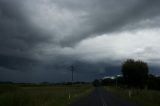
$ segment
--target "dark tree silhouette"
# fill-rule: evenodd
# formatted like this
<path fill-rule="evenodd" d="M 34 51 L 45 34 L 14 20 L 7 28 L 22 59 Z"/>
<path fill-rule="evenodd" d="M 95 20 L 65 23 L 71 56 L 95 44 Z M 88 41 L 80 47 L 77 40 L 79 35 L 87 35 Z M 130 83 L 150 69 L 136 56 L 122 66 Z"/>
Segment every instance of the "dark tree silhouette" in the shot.
<path fill-rule="evenodd" d="M 97 79 L 96 79 L 92 82 L 93 86 L 98 87 L 96 86 L 100 86 L 100 81 Z"/>
<path fill-rule="evenodd" d="M 147 63 L 144 62 L 139 60 L 137 61 L 136 61 L 132 59 L 129 59 L 123 63 L 122 66 L 122 73 L 125 81 L 129 87 L 138 87 L 143 88 L 147 81 L 148 75 L 148 67 Z"/>

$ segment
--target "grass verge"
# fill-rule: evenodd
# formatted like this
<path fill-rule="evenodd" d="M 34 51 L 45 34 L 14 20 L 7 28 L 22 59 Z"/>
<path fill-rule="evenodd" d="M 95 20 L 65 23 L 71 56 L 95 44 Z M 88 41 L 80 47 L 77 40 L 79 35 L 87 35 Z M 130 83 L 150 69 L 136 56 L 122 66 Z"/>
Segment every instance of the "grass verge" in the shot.
<path fill-rule="evenodd" d="M 106 87 L 104 88 L 108 90 L 106 91 L 109 91 L 117 95 L 126 98 L 124 99 L 128 99 L 131 100 L 135 102 L 141 106 L 160 106 L 160 91 L 146 90 L 138 90 L 136 89 L 132 90 L 132 95 L 133 96 L 129 97 L 129 89 L 119 88 L 112 87 L 110 86 L 111 87 Z"/>

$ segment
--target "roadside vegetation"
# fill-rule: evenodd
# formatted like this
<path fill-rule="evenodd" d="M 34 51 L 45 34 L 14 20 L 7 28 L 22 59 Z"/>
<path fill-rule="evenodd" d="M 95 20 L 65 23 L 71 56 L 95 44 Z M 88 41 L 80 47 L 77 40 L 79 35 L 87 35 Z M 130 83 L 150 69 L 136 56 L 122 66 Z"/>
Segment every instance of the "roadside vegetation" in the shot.
<path fill-rule="evenodd" d="M 88 93 L 92 91 L 93 88 L 89 85 L 69 85 L 47 86 L 33 86 L 35 85 L 29 86 L 26 85 L 24 86 L 13 84 L 1 84 L 0 87 L 0 106 L 67 106 L 71 103 L 75 101 L 83 96 L 87 95 Z"/>
<path fill-rule="evenodd" d="M 128 94 L 129 89 L 125 88 L 122 88 L 118 87 L 118 88 L 111 86 L 106 87 L 104 88 L 108 90 L 107 91 L 111 92 L 116 95 L 117 95 L 126 99 L 128 99 L 135 102 L 141 106 L 160 106 L 160 91 L 151 90 L 147 90 L 133 89 L 132 91 L 132 95 L 130 98 Z"/>
<path fill-rule="evenodd" d="M 101 80 L 100 79 L 98 83 L 95 79 L 94 84 L 99 85 L 103 85 L 105 89 L 117 95 L 131 100 L 135 102 L 141 106 L 160 106 L 160 77 L 158 76 L 153 75 L 149 74 L 149 69 L 147 63 L 144 62 L 139 60 L 136 61 L 132 59 L 128 59 L 123 63 L 121 69 L 122 73 L 123 74 L 119 76 L 115 76 L 112 80 L 112 78 L 108 78 Z"/>

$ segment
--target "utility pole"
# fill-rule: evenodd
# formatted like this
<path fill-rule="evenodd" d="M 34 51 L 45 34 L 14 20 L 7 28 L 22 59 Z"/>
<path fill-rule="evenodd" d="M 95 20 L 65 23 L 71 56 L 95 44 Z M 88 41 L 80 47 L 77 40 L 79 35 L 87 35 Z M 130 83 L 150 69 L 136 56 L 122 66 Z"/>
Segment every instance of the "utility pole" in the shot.
<path fill-rule="evenodd" d="M 73 65 L 71 66 L 72 78 L 72 83 L 73 85 L 74 77 L 73 76 L 75 69 Z"/>
<path fill-rule="evenodd" d="M 72 75 L 71 77 L 72 83 L 70 84 L 74 85 L 73 84 L 74 79 L 73 78 L 74 66 L 72 66 L 74 65 L 70 66 L 70 70 Z M 68 101 L 70 105 L 71 94 L 69 88 L 66 90 L 68 94 Z"/>

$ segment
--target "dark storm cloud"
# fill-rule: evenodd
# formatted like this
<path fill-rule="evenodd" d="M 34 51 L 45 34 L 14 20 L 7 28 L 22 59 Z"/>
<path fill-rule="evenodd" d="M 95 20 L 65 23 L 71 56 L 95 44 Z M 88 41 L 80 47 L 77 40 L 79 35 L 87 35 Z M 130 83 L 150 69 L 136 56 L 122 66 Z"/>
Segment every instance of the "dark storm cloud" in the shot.
<path fill-rule="evenodd" d="M 0 53 L 3 54 L 15 55 L 24 57 L 27 56 L 33 55 L 29 53 L 32 52 L 32 47 L 33 49 L 35 45 L 39 43 L 43 43 L 48 38 L 46 38 L 41 35 L 42 33 L 37 29 L 31 26 L 26 19 L 25 14 L 23 12 L 21 8 L 22 8 L 19 2 L 19 0 L 11 0 L 13 1 L 7 0 L 1 0 L 0 3 Z"/>
<path fill-rule="evenodd" d="M 86 11 L 87 15 L 85 17 L 84 15 L 85 21 L 85 23 L 79 25 L 79 27 L 68 36 L 63 36 L 65 37 L 59 41 L 63 45 L 73 44 L 85 38 L 102 34 L 109 32 L 117 31 L 127 24 L 138 22 L 141 20 L 156 17 L 154 16 L 159 16 L 160 4 L 159 0 L 149 1 L 151 0 L 143 0 L 139 1 L 139 0 L 132 1 L 124 0 L 120 1 L 114 0 L 94 0 L 92 1 L 88 0 L 84 2 L 76 0 L 55 0 L 50 2 L 57 4 L 61 8 L 63 8 L 72 12 Z M 7 48 L 12 49 L 19 49 L 19 51 L 29 51 L 38 43 L 44 42 L 48 42 L 50 38 L 48 38 L 47 34 L 39 29 L 32 26 L 32 23 L 29 23 L 26 16 L 30 14 L 24 12 L 22 6 L 23 6 L 19 0 L 1 0 L 0 3 L 0 16 L 1 20 L 0 21 L 1 45 L 0 47 L 3 49 Z M 58 39 L 55 36 L 54 39 Z M 54 33 L 51 34 L 54 36 Z"/>
<path fill-rule="evenodd" d="M 11 75 L 9 75 L 9 71 L 20 70 L 17 74 L 17 76 L 25 72 L 29 78 L 30 74 L 27 70 L 33 71 L 33 80 L 42 81 L 45 74 L 44 80 L 54 80 L 54 77 L 58 82 L 58 74 L 68 78 L 69 74 L 65 70 L 69 70 L 69 66 L 74 65 L 79 76 L 78 80 L 79 79 L 88 79 L 86 80 L 94 79 L 96 76 L 101 77 L 107 74 L 115 74 L 120 73 L 120 60 L 115 60 L 109 59 L 104 62 L 85 61 L 80 58 L 85 57 L 85 53 L 81 55 L 74 53 L 73 51 L 79 43 L 79 42 L 88 38 L 97 36 L 108 33 L 117 32 L 124 30 L 123 27 L 134 24 L 136 28 L 140 28 L 135 25 L 142 21 L 147 19 L 152 20 L 156 17 L 160 16 L 160 0 L 136 0 L 132 1 L 128 0 L 87 0 L 83 1 L 77 0 L 31 0 L 24 1 L 20 0 L 0 0 L 0 71 L 3 70 L 3 75 L 8 75 L 8 80 Z M 66 51 L 62 51 L 58 52 L 56 48 L 61 49 L 65 49 L 65 47 L 73 48 L 68 50 L 69 54 L 68 56 Z M 127 27 L 125 30 L 130 30 L 132 29 Z M 79 51 L 79 52 L 83 51 L 83 48 L 81 48 Z M 150 25 L 150 27 L 154 27 L 155 25 Z M 92 55 L 87 55 L 88 57 Z M 51 78 L 53 74 L 53 79 Z M 16 73 L 13 74 L 16 76 Z M 25 73 L 22 74 L 25 76 Z M 51 50 L 51 52 L 47 50 Z"/>
<path fill-rule="evenodd" d="M 89 13 L 83 17 L 87 19 L 83 25 L 79 25 L 79 29 L 75 31 L 76 32 L 72 35 L 63 40 L 62 43 L 62 45 L 64 41 L 64 45 L 68 44 L 69 43 L 75 43 L 80 40 L 90 37 L 100 35 L 106 33 L 114 32 L 117 31 L 121 31 L 121 30 L 124 26 L 140 22 L 140 21 L 148 19 L 151 19 L 157 16 L 160 16 L 159 12 L 160 10 L 160 1 L 158 0 L 150 1 L 152 0 L 143 0 L 139 1 L 139 0 L 132 1 L 124 0 L 120 1 L 114 0 L 103 0 L 97 1 L 99 0 L 93 0 L 92 2 L 89 0 L 83 2 L 72 0 L 67 1 L 59 0 L 61 1 L 57 1 L 62 8 L 69 9 L 72 11 L 85 11 Z"/>
<path fill-rule="evenodd" d="M 33 69 L 33 67 L 38 67 L 39 62 L 38 61 L 34 59 L 34 54 L 33 50 L 36 45 L 40 43 L 46 42 L 48 38 L 44 37 L 42 32 L 37 28 L 32 27 L 32 26 L 27 20 L 25 16 L 25 14 L 22 10 L 21 3 L 18 1 L 20 0 L 0 0 L 0 67 L 2 67 L 10 70 L 27 71 Z"/>
<path fill-rule="evenodd" d="M 8 69 L 15 70 L 24 71 L 32 67 L 33 65 L 39 63 L 37 61 L 26 58 L 13 56 L 3 55 L 0 54 L 0 67 L 7 68 Z"/>
<path fill-rule="evenodd" d="M 67 0 L 54 0 L 47 3 L 53 2 L 51 3 L 58 5 L 59 7 L 60 8 L 68 10 L 72 13 L 86 12 L 87 15 L 81 17 L 85 20 L 83 23 L 80 23 L 78 28 L 73 28 L 73 31 L 66 36 L 66 31 L 62 32 L 62 36 L 64 35 L 63 39 L 60 39 L 60 44 L 64 46 L 68 46 L 76 43 L 83 39 L 94 36 L 115 31 L 119 31 L 123 26 L 130 24 L 137 23 L 142 20 L 149 19 L 151 19 L 156 16 L 159 16 L 159 12 L 160 8 L 159 9 L 160 2 L 157 0 L 152 1 L 148 0 L 143 0 L 139 1 L 139 0 L 132 1 L 124 0 L 120 1 L 114 0 L 99 0 L 101 1 L 95 0 L 91 1 L 89 0 L 85 1 L 71 0 L 65 1 Z M 15 36 L 24 34 L 22 35 L 24 36 L 19 38 L 21 39 L 29 44 L 36 43 L 40 40 L 41 43 L 44 39 L 49 39 L 47 35 L 47 33 L 40 31 L 40 29 L 33 27 L 31 23 L 28 23 L 27 19 L 27 15 L 31 15 L 25 11 L 23 11 L 22 4 L 18 0 L 14 0 L 11 2 L 7 0 L 6 1 L 2 0 L 0 4 L 3 5 L 1 9 L 1 11 L 2 17 L 6 17 L 6 18 L 1 21 L 3 21 L 3 25 L 1 25 L 3 31 L 7 30 L 10 30 L 11 34 L 19 32 L 19 34 Z M 3 29 L 5 23 L 8 23 L 10 28 L 11 29 L 8 29 L 8 26 L 4 27 L 7 29 Z M 58 27 L 58 32 L 62 31 L 63 29 L 64 28 Z M 53 31 L 50 35 L 54 36 L 54 35 L 58 34 Z M 59 39 L 57 35 L 54 39 Z M 72 29 L 72 26 L 70 26 L 70 29 Z M 7 18 L 8 18 L 8 20 L 4 20 Z M 32 47 L 32 45 L 29 47 L 28 48 Z M 36 2 L 39 3 L 39 1 Z M 14 32 L 11 31 L 13 30 Z"/>

